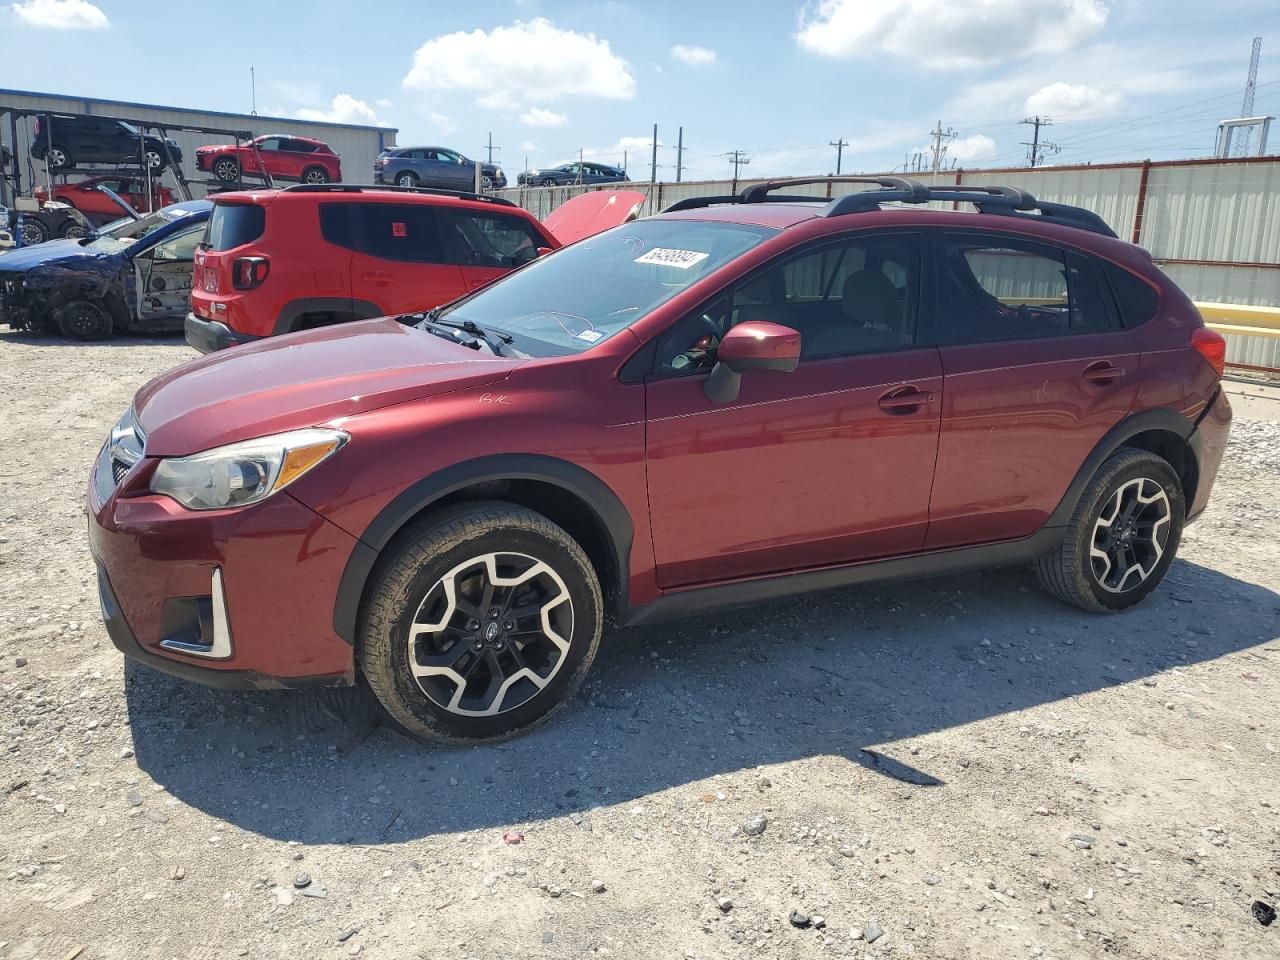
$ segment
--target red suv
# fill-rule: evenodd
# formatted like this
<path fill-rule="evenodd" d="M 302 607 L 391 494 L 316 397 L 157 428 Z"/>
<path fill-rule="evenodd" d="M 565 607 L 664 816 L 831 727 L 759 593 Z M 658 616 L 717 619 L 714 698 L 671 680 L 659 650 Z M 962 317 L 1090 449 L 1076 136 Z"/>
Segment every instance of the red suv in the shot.
<path fill-rule="evenodd" d="M 76 208 L 93 222 L 99 224 L 120 219 L 123 210 L 99 187 L 106 187 L 122 198 L 136 211 L 144 213 L 174 204 L 176 199 L 170 190 L 153 181 L 151 200 L 149 204 L 144 177 L 109 175 L 89 178 L 76 183 L 62 183 L 54 186 L 52 198 Z M 42 201 L 50 199 L 48 189 L 38 185 L 33 194 Z"/>
<path fill-rule="evenodd" d="M 89 483 L 90 538 L 108 631 L 122 651 L 165 671 L 216 685 L 269 687 L 366 681 L 393 717 L 419 737 L 474 741 L 508 736 L 540 722 L 573 692 L 594 660 L 605 624 L 643 622 L 820 588 L 1012 563 L 1033 564 L 1050 593 L 1089 612 L 1114 613 L 1138 603 L 1160 583 L 1173 561 L 1184 525 L 1204 510 L 1227 441 L 1231 412 L 1220 385 L 1225 343 L 1141 249 L 1117 239 L 1096 215 L 1007 188 L 939 188 L 887 177 L 876 188 L 827 200 L 785 194 L 797 181 L 762 184 L 738 196 L 684 200 L 667 211 L 576 242 L 409 326 L 385 319 L 332 327 L 191 361 L 144 386 L 103 447 Z M 977 213 L 922 207 L 929 200 L 976 205 Z"/>
<path fill-rule="evenodd" d="M 233 184 L 240 181 L 243 173 L 258 175 L 268 173 L 272 178 L 320 184 L 341 181 L 341 159 L 324 141 L 283 135 L 266 135 L 242 144 L 227 144 L 201 147 L 196 150 L 196 165 L 198 170 L 212 173 L 219 180 Z"/>
<path fill-rule="evenodd" d="M 217 195 L 204 241 L 196 252 L 191 306 L 186 322 L 186 340 L 199 351 L 206 352 L 274 335 L 363 318 L 408 314 L 437 306 L 487 283 L 559 244 L 528 212 L 505 200 L 480 195 L 380 187 L 300 185 L 283 189 Z"/>

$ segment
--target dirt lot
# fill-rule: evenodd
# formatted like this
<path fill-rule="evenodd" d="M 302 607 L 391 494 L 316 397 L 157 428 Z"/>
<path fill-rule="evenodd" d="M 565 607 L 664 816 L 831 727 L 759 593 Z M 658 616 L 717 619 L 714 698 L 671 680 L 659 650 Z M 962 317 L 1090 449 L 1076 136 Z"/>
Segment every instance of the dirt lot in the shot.
<path fill-rule="evenodd" d="M 585 693 L 556 723 L 516 743 L 474 750 L 419 747 L 389 731 L 358 692 L 232 694 L 194 687 L 122 661 L 101 627 L 82 514 L 82 489 L 92 455 L 138 385 L 190 353 L 174 341 L 81 346 L 0 335 L 0 393 L 8 434 L 0 492 L 0 958 L 185 958 L 369 956 L 379 958 L 800 958 L 828 956 L 1217 958 L 1280 957 L 1280 921 L 1266 928 L 1251 916 L 1251 903 L 1280 897 L 1280 423 L 1239 418 L 1210 512 L 1191 529 L 1167 583 L 1141 609 L 1112 619 L 1084 615 L 1048 599 L 1023 569 L 834 593 L 608 638 Z"/>

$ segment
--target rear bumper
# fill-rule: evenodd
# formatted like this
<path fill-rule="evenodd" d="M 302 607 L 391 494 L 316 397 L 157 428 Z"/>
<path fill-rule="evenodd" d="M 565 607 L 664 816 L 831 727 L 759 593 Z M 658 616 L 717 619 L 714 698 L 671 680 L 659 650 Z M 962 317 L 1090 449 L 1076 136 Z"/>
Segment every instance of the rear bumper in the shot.
<path fill-rule="evenodd" d="M 1199 421 L 1189 440 L 1197 455 L 1198 467 L 1198 477 L 1195 494 L 1187 509 L 1187 522 L 1196 519 L 1207 506 L 1228 441 L 1233 414 L 1225 390 L 1219 389 L 1215 398 Z"/>
<path fill-rule="evenodd" d="M 184 325 L 186 342 L 201 353 L 208 353 L 234 346 L 253 342 L 261 338 L 235 331 L 220 321 L 208 321 L 189 312 Z"/>

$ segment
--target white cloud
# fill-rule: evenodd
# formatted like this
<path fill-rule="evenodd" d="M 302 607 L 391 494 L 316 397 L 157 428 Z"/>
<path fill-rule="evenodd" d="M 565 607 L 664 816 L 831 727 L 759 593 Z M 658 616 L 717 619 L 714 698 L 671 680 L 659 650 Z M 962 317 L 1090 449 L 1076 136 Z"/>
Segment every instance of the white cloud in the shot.
<path fill-rule="evenodd" d="M 970 0 L 966 4 L 947 0 L 879 0 L 875 5 L 858 0 L 820 0 L 815 7 L 803 8 L 796 39 L 801 47 L 825 56 L 845 59 L 883 52 L 934 68 L 970 67 L 1069 49 L 1095 36 L 1105 24 L 1109 10 L 1104 0 Z"/>
<path fill-rule="evenodd" d="M 1040 88 L 1025 100 L 1025 113 L 1051 117 L 1059 121 L 1066 121 L 1096 119 L 1116 113 L 1125 99 L 1117 90 L 1106 91 L 1084 84 L 1071 84 L 1063 82 L 1057 82 Z"/>
<path fill-rule="evenodd" d="M 528 126 L 554 128 L 564 126 L 568 121 L 568 117 L 564 114 L 537 107 L 532 107 L 520 116 L 521 122 Z"/>
<path fill-rule="evenodd" d="M 427 120 L 435 126 L 441 136 L 449 136 L 458 130 L 458 123 L 450 116 L 434 111 L 427 110 L 423 112 Z"/>
<path fill-rule="evenodd" d="M 331 100 L 331 109 L 327 110 L 305 108 L 297 111 L 297 116 L 302 119 L 320 122 L 384 126 L 389 125 L 384 121 L 379 120 L 374 110 L 364 101 L 357 99 L 346 93 L 340 93 Z"/>
<path fill-rule="evenodd" d="M 379 98 L 375 101 L 375 105 L 381 108 L 388 108 L 392 106 L 392 101 L 387 98 Z"/>
<path fill-rule="evenodd" d="M 692 66 L 703 66 L 716 62 L 716 51 L 703 47 L 694 45 L 676 44 L 670 52 L 672 58 Z"/>
<path fill-rule="evenodd" d="M 546 99 L 575 95 L 627 100 L 635 95 L 636 83 L 627 62 L 613 53 L 607 39 L 558 28 L 544 17 L 487 31 L 480 29 L 443 35 L 427 41 L 416 51 L 411 68 L 401 83 L 406 88 L 427 91 L 453 90 L 476 91 L 535 89 Z"/>
<path fill-rule="evenodd" d="M 960 164 L 970 163 L 993 156 L 996 152 L 996 142 L 991 138 L 981 134 L 974 134 L 969 136 L 957 138 L 949 143 L 946 156 L 950 160 L 954 160 Z"/>
<path fill-rule="evenodd" d="M 21 0 L 10 5 L 12 12 L 21 20 L 31 25 L 55 29 L 81 29 L 96 30 L 107 29 L 110 25 L 107 15 L 97 6 L 85 0 Z"/>
<path fill-rule="evenodd" d="M 523 151 L 527 153 L 537 151 L 538 147 L 536 142 L 531 140 L 526 140 L 521 143 L 520 148 Z"/>

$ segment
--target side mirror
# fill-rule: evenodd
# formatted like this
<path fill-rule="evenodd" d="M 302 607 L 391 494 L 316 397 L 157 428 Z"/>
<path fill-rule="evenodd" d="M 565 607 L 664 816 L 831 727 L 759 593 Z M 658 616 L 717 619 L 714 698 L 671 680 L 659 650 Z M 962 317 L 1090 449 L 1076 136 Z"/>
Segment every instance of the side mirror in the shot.
<path fill-rule="evenodd" d="M 720 343 L 717 352 L 717 362 L 704 384 L 704 392 L 713 403 L 725 403 L 735 401 L 740 393 L 741 373 L 753 371 L 793 372 L 798 366 L 801 348 L 800 332 L 788 327 L 763 321 L 746 321 L 731 328 Z"/>

